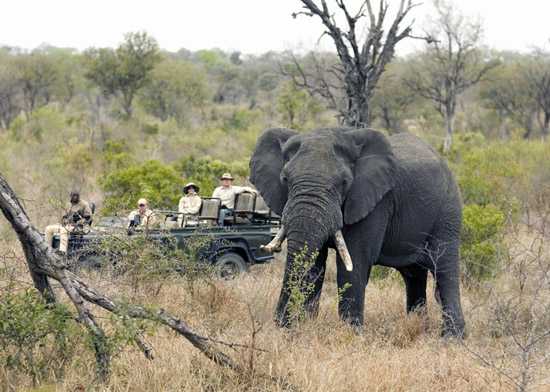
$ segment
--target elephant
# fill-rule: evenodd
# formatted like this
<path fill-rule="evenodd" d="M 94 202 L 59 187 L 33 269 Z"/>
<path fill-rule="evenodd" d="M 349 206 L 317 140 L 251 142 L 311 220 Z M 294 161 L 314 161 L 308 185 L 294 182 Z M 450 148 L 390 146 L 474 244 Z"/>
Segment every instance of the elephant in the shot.
<path fill-rule="evenodd" d="M 265 250 L 276 251 L 283 240 L 287 238 L 287 255 L 284 276 L 275 316 L 276 324 L 288 327 L 292 321 L 289 313 L 290 275 L 296 256 L 305 250 L 315 258 L 309 271 L 303 275 L 299 287 L 314 287 L 305 294 L 303 310 L 312 317 L 317 315 L 329 248 L 337 249 L 337 284 L 339 289 L 338 312 L 341 319 L 358 328 L 363 328 L 365 292 L 372 267 L 377 264 L 397 269 L 405 282 L 407 313 L 425 307 L 428 270 L 434 275 L 436 299 L 441 306 L 443 315 L 442 335 L 448 337 L 464 337 L 465 324 L 461 306 L 459 280 L 459 251 L 462 205 L 459 188 L 445 161 L 425 142 L 410 133 L 399 133 L 388 137 L 374 129 L 325 128 L 303 133 L 283 128 L 272 128 L 264 131 L 258 139 L 250 161 L 250 179 L 271 209 L 281 216 L 281 230 Z"/>

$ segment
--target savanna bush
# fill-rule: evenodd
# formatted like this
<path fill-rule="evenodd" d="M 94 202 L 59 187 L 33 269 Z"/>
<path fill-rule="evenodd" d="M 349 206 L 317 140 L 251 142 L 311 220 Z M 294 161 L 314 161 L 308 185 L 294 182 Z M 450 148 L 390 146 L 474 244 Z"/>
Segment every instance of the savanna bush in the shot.
<path fill-rule="evenodd" d="M 191 181 L 197 183 L 201 188 L 201 194 L 207 196 L 211 195 L 213 191 L 218 185 L 220 176 L 225 172 L 231 172 L 234 177 L 246 178 L 248 174 L 248 165 L 238 162 L 228 163 L 207 157 L 199 158 L 192 156 L 181 159 L 174 165 L 176 169 L 181 175 L 186 183 Z"/>
<path fill-rule="evenodd" d="M 471 204 L 465 206 L 463 212 L 463 225 L 461 239 L 461 254 L 463 274 L 467 281 L 481 281 L 492 277 L 497 273 L 500 259 L 500 252 L 504 250 L 502 243 L 502 235 L 504 230 L 505 216 L 501 210 L 492 204 L 483 205 Z"/>
<path fill-rule="evenodd" d="M 540 174 L 550 170 L 550 160 L 546 157 L 550 156 L 550 144 L 539 141 L 531 141 L 519 140 L 486 142 L 479 134 L 466 134 L 459 137 L 452 153 L 449 157 L 453 169 L 457 177 L 465 204 L 475 204 L 482 205 L 493 204 L 506 213 L 518 214 L 520 205 L 529 203 L 531 198 L 535 197 L 541 192 L 540 181 Z"/>
<path fill-rule="evenodd" d="M 129 166 L 118 170 L 114 170 L 100 180 L 100 184 L 105 194 L 105 198 L 103 210 L 106 213 L 114 213 L 121 210 L 126 210 L 134 208 L 135 204 L 139 198 L 143 197 L 147 199 L 151 208 L 156 209 L 176 209 L 178 201 L 181 196 L 181 189 L 183 185 L 183 181 L 176 170 L 173 166 L 164 164 L 158 161 L 153 160 Z"/>
<path fill-rule="evenodd" d="M 77 350 L 83 342 L 79 338 L 79 329 L 73 321 L 74 315 L 64 306 L 60 304 L 47 304 L 36 290 L 30 289 L 20 292 L 8 290 L 0 295 L 0 362 L 5 370 L 2 375 L 10 381 L 26 376 L 32 379 L 32 383 L 36 385 L 52 376 L 56 379 L 62 378 L 66 366 L 73 358 Z"/>

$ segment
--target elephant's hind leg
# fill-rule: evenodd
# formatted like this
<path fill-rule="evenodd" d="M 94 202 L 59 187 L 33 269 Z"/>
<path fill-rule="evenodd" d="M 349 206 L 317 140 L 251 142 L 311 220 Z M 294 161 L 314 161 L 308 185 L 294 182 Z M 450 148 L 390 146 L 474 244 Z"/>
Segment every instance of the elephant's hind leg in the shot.
<path fill-rule="evenodd" d="M 410 265 L 412 266 L 403 267 L 398 269 L 404 279 L 406 290 L 406 305 L 407 313 L 424 309 L 426 304 L 426 296 L 427 276 L 428 270 L 420 265 Z"/>
<path fill-rule="evenodd" d="M 430 259 L 431 265 L 430 270 L 434 276 L 435 284 L 436 297 L 441 306 L 443 314 L 443 327 L 442 336 L 465 337 L 465 324 L 461 304 L 460 296 L 459 249 L 459 240 L 453 236 L 451 238 L 439 237 L 430 241 Z"/>

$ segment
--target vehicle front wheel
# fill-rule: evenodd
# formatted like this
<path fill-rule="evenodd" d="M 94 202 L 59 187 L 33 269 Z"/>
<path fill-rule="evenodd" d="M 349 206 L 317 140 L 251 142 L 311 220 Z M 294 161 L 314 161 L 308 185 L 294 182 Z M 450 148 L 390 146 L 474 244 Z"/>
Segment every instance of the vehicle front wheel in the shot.
<path fill-rule="evenodd" d="M 223 279 L 229 280 L 234 278 L 247 270 L 247 266 L 245 261 L 239 254 L 232 252 L 228 252 L 219 257 L 215 264 L 216 272 L 217 276 Z"/>

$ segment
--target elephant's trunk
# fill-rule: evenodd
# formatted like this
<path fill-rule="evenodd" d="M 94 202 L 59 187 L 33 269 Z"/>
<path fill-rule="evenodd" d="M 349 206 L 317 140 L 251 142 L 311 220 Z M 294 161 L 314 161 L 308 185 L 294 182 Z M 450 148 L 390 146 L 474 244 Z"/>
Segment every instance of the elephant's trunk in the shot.
<path fill-rule="evenodd" d="M 341 226 L 341 211 L 338 205 L 331 207 L 318 208 L 326 202 L 318 201 L 314 203 L 294 203 L 290 201 L 287 205 L 283 218 L 283 222 L 287 238 L 287 260 L 284 277 L 276 313 L 276 320 L 279 325 L 284 326 L 291 324 L 294 315 L 289 313 L 296 308 L 294 303 L 296 294 L 306 292 L 309 283 L 320 289 L 320 285 L 315 285 L 315 282 L 325 265 L 314 265 L 316 260 L 312 260 L 313 256 L 324 247 L 329 238 L 335 234 Z M 307 293 L 306 297 L 317 298 L 319 293 Z M 307 309 L 309 304 L 299 304 Z"/>

